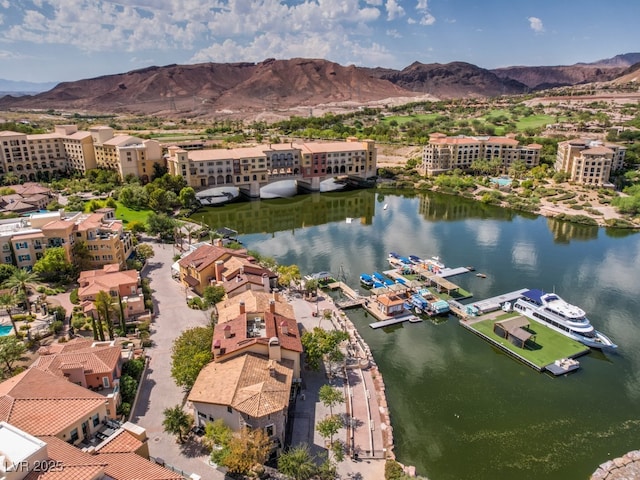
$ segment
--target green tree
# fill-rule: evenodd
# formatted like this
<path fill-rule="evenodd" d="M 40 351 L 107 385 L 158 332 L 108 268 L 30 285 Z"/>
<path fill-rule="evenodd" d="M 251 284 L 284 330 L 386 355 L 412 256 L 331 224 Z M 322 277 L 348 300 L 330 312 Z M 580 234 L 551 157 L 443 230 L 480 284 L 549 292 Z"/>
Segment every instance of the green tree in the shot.
<path fill-rule="evenodd" d="M 157 235 L 161 238 L 173 238 L 175 229 L 178 223 L 173 219 L 169 217 L 164 213 L 159 213 L 151 212 L 147 219 L 147 232 L 151 235 Z"/>
<path fill-rule="evenodd" d="M 203 299 L 206 307 L 208 308 L 214 306 L 223 300 L 226 294 L 224 287 L 220 285 L 206 286 L 203 291 Z"/>
<path fill-rule="evenodd" d="M 30 312 L 30 306 L 29 293 L 30 291 L 38 280 L 38 274 L 24 269 L 18 269 L 4 282 L 3 287 L 10 289 L 24 300 L 27 312 Z"/>
<path fill-rule="evenodd" d="M 97 311 L 99 324 L 101 320 L 106 321 L 109 338 L 111 341 L 114 337 L 114 330 L 113 319 L 114 315 L 117 315 L 117 308 L 114 297 L 113 297 L 106 291 L 102 290 L 97 293 L 93 303 Z M 102 337 L 101 340 L 105 340 Z"/>
<path fill-rule="evenodd" d="M 278 285 L 282 286 L 289 289 L 292 285 L 299 286 L 301 278 L 299 267 L 296 265 L 282 265 L 277 267 L 278 279 Z"/>
<path fill-rule="evenodd" d="M 164 428 L 164 431 L 172 435 L 176 435 L 179 443 L 184 443 L 184 437 L 188 432 L 192 424 L 192 418 L 183 410 L 182 406 L 178 404 L 171 408 L 166 408 L 163 412 L 164 418 L 162 424 Z"/>
<path fill-rule="evenodd" d="M 122 374 L 120 378 L 120 382 L 119 387 L 123 402 L 131 404 L 135 398 L 136 393 L 138 385 L 138 381 L 134 378 L 126 374 Z"/>
<path fill-rule="evenodd" d="M 16 336 L 18 337 L 20 336 L 15 320 L 12 315 L 12 310 L 16 303 L 16 295 L 10 292 L 0 294 L 0 309 L 4 310 L 7 314 L 13 327 Z"/>
<path fill-rule="evenodd" d="M 192 187 L 185 187 L 180 190 L 179 195 L 179 199 L 182 205 L 186 209 L 191 209 L 197 206 L 198 203 L 195 191 Z"/>
<path fill-rule="evenodd" d="M 510 176 L 514 179 L 518 179 L 522 178 L 527 169 L 525 161 L 519 160 L 515 160 L 510 166 L 508 172 Z"/>
<path fill-rule="evenodd" d="M 4 284 L 8 278 L 9 278 L 17 271 L 17 267 L 13 265 L 9 264 L 0 264 L 0 284 Z"/>
<path fill-rule="evenodd" d="M 46 250 L 43 257 L 34 264 L 33 268 L 33 272 L 39 275 L 39 277 L 48 282 L 62 282 L 67 281 L 72 277 L 72 273 L 74 269 L 74 265 L 67 260 L 65 251 L 63 247 L 53 247 Z"/>
<path fill-rule="evenodd" d="M 23 342 L 14 336 L 2 336 L 0 339 L 0 362 L 4 364 L 5 370 L 10 374 L 12 374 L 14 370 L 13 364 L 17 361 L 23 359 L 26 351 L 26 348 Z"/>
<path fill-rule="evenodd" d="M 319 370 L 320 362 L 326 355 L 332 361 L 339 361 L 341 354 L 339 346 L 341 342 L 348 340 L 349 336 L 346 332 L 339 330 L 328 331 L 318 327 L 315 327 L 312 332 L 308 331 L 304 332 L 301 338 L 301 341 L 305 351 L 305 358 L 310 368 L 314 370 Z"/>
<path fill-rule="evenodd" d="M 212 358 L 211 346 L 213 335 L 213 328 L 209 327 L 196 327 L 184 331 L 174 342 L 171 356 L 172 360 L 171 371 L 171 375 L 174 379 L 177 385 L 182 387 L 186 390 L 190 390 L 195 382 L 200 371 Z"/>
<path fill-rule="evenodd" d="M 237 435 L 233 436 L 228 445 L 228 452 L 224 460 L 224 465 L 231 472 L 245 475 L 248 474 L 257 466 L 263 465 L 266 461 L 271 447 L 271 441 L 263 429 L 251 429 L 244 427 Z"/>
<path fill-rule="evenodd" d="M 278 470 L 282 473 L 296 480 L 310 480 L 316 473 L 317 467 L 307 444 L 299 444 L 283 453 L 278 459 Z"/>
<path fill-rule="evenodd" d="M 330 410 L 330 414 L 333 415 L 333 407 L 339 404 L 344 402 L 344 394 L 336 389 L 330 385 L 325 384 L 320 388 L 319 393 L 319 398 L 325 407 L 328 407 Z"/>
<path fill-rule="evenodd" d="M 233 435 L 233 433 L 230 428 L 226 425 L 222 419 L 217 419 L 212 422 L 207 422 L 205 426 L 205 438 L 210 441 L 213 445 L 217 445 L 223 447 L 228 445 Z"/>
<path fill-rule="evenodd" d="M 82 240 L 75 242 L 72 247 L 72 258 L 74 259 L 74 263 L 76 271 L 79 272 L 89 270 L 91 263 L 92 256 L 90 251 L 86 242 Z"/>
<path fill-rule="evenodd" d="M 341 419 L 336 415 L 330 415 L 325 418 L 316 424 L 316 429 L 319 434 L 324 438 L 329 440 L 329 444 L 333 446 L 333 436 L 337 434 L 340 429 L 343 425 Z"/>
<path fill-rule="evenodd" d="M 152 246 L 148 244 L 143 243 L 136 245 L 136 254 L 143 262 L 151 258 L 155 255 L 155 253 Z"/>

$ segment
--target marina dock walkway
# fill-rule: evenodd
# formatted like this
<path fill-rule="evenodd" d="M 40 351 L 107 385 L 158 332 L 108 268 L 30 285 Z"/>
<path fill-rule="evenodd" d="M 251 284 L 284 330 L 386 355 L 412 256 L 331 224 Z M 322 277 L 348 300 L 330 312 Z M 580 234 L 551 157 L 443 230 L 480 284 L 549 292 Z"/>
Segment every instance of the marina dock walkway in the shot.
<path fill-rule="evenodd" d="M 472 303 L 481 313 L 486 313 L 500 309 L 501 305 L 506 302 L 512 302 L 516 300 L 520 297 L 522 293 L 528 290 L 527 287 L 519 290 L 514 291 L 497 296 L 486 299 Z M 470 322 L 474 322 L 471 319 Z"/>
<path fill-rule="evenodd" d="M 402 323 L 406 321 L 415 322 L 419 320 L 419 318 L 412 314 L 403 314 L 405 315 L 400 315 L 396 317 L 392 317 L 385 320 L 383 320 L 369 324 L 372 329 L 376 329 L 385 327 L 400 323 Z"/>

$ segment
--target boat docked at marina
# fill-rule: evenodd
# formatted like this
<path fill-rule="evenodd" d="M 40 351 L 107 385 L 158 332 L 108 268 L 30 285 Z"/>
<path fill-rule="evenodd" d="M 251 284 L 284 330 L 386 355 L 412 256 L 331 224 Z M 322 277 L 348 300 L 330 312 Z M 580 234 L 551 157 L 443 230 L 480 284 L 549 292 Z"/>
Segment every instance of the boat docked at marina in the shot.
<path fill-rule="evenodd" d="M 584 311 L 580 308 L 567 302 L 555 293 L 547 293 L 537 289 L 531 289 L 523 292 L 513 306 L 515 311 L 554 330 L 587 346 L 598 349 L 617 348 L 616 344 L 604 334 L 596 330 L 591 324 Z"/>
<path fill-rule="evenodd" d="M 364 273 L 363 272 L 360 276 L 360 281 L 364 286 L 369 287 L 369 288 L 374 286 L 374 281 L 371 275 Z"/>

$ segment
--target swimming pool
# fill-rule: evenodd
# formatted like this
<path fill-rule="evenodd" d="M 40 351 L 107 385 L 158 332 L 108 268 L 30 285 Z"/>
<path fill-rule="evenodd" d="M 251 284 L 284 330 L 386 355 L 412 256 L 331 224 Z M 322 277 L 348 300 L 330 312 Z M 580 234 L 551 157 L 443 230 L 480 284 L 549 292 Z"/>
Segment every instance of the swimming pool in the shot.
<path fill-rule="evenodd" d="M 510 178 L 498 177 L 500 178 L 491 178 L 491 182 L 496 183 L 500 186 L 507 186 L 511 184 L 512 183 L 512 179 Z"/>
<path fill-rule="evenodd" d="M 13 327 L 10 325 L 0 325 L 0 336 L 7 336 L 12 331 Z"/>

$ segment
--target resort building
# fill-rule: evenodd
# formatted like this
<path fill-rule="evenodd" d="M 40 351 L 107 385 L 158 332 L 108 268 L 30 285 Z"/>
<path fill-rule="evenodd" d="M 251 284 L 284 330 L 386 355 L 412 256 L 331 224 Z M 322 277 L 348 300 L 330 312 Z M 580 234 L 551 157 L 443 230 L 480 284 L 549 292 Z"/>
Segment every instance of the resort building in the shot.
<path fill-rule="evenodd" d="M 121 180 L 130 175 L 141 179 L 143 183 L 148 182 L 153 172 L 153 167 L 156 163 L 165 166 L 160 143 L 154 140 L 145 140 L 128 135 L 114 135 L 114 130 L 108 126 L 93 127 L 89 131 L 92 137 L 97 167 L 118 171 Z"/>
<path fill-rule="evenodd" d="M 68 169 L 72 172 L 79 173 L 83 175 L 89 170 L 96 168 L 95 151 L 94 152 L 93 139 L 91 133 L 86 131 L 78 131 L 77 125 L 59 125 L 54 128 L 55 133 L 61 136 L 66 156 Z"/>
<path fill-rule="evenodd" d="M 204 244 L 178 261 L 180 282 L 187 288 L 193 289 L 198 295 L 202 295 L 206 287 L 212 285 L 222 285 L 229 297 L 236 295 L 248 290 L 256 290 L 270 293 L 277 284 L 277 274 L 260 266 L 253 257 L 247 254 L 245 250 L 236 250 L 223 247 L 221 239 L 216 239 L 213 245 Z"/>
<path fill-rule="evenodd" d="M 117 171 L 122 179 L 129 175 L 134 175 L 146 183 L 154 172 L 154 164 L 165 165 L 161 144 L 155 140 L 146 140 L 128 135 L 115 135 L 112 128 L 105 126 L 94 127 L 87 131 L 78 131 L 77 125 L 57 125 L 53 133 L 28 135 L 16 132 L 0 131 L 0 176 L 14 174 L 21 182 L 48 180 L 57 175 L 65 175 L 72 172 L 86 173 L 86 171 L 99 167 Z"/>
<path fill-rule="evenodd" d="M 235 432 L 243 428 L 263 429 L 272 442 L 272 450 L 277 452 L 284 444 L 289 404 L 292 393 L 293 366 L 291 361 L 286 359 L 274 360 L 253 353 L 249 353 L 223 362 L 211 362 L 201 370 L 188 397 L 193 409 L 193 414 L 197 424 L 202 425 L 220 419 Z"/>
<path fill-rule="evenodd" d="M 320 181 L 335 176 L 346 176 L 366 180 L 377 176 L 376 151 L 374 142 L 369 140 L 359 141 L 353 137 L 344 142 L 313 142 L 263 145 L 232 149 L 188 150 L 174 146 L 168 148 L 167 165 L 170 174 L 183 176 L 189 186 L 198 189 L 207 187 L 234 186 L 239 188 L 250 196 L 259 196 L 259 188 L 271 182 L 288 179 L 298 180 L 310 190 L 319 190 Z"/>
<path fill-rule="evenodd" d="M 89 253 L 87 260 L 90 267 L 99 268 L 104 265 L 116 263 L 123 269 L 126 265 L 126 260 L 133 254 L 133 241 L 130 232 L 124 230 L 122 221 L 115 219 L 113 208 L 103 208 L 91 214 L 79 213 L 66 214 L 62 211 L 33 214 L 26 218 L 8 220 L 0 223 L 0 252 L 2 256 L 2 263 L 11 263 L 20 268 L 31 269 L 49 247 L 63 247 L 67 258 L 71 263 L 75 263 L 73 245 L 83 241 Z"/>
<path fill-rule="evenodd" d="M 626 151 L 626 147 L 611 143 L 590 139 L 575 139 L 558 143 L 555 170 L 567 173 L 570 181 L 588 185 L 599 186 L 609 185 L 610 174 L 623 168 Z"/>
<path fill-rule="evenodd" d="M 430 134 L 429 143 L 424 147 L 422 161 L 418 168 L 420 173 L 427 176 L 436 175 L 455 169 L 470 170 L 474 161 L 499 159 L 502 171 L 507 171 L 514 162 L 521 161 L 529 168 L 539 164 L 542 146 L 538 144 L 523 146 L 516 140 L 512 138 L 496 136 L 478 136 L 474 137 L 461 135 L 450 137 L 440 133 Z"/>
<path fill-rule="evenodd" d="M 140 286 L 141 282 L 140 275 L 137 270 L 130 270 L 120 271 L 120 264 L 105 265 L 99 270 L 80 271 L 78 295 L 85 314 L 97 316 L 97 312 L 93 302 L 100 291 L 107 292 L 116 304 L 122 305 L 121 311 L 125 317 L 125 321 L 137 317 L 146 313 L 143 294 Z"/>

